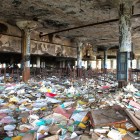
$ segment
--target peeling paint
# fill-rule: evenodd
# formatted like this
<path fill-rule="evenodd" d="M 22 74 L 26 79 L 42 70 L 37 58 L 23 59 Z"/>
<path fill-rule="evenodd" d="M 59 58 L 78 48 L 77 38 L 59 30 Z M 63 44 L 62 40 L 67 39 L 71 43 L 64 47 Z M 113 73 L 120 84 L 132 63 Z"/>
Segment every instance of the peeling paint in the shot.
<path fill-rule="evenodd" d="M 14 37 L 7 36 L 3 35 L 1 35 L 0 38 L 0 51 L 3 52 L 3 51 L 6 52 L 14 52 L 21 53 L 21 39 Z"/>
<path fill-rule="evenodd" d="M 70 57 L 75 58 L 77 57 L 77 50 L 76 48 L 68 47 L 61 45 L 59 45 L 48 43 L 37 41 L 35 41 L 31 40 L 31 49 L 30 47 L 31 54 L 41 55 L 45 55 L 48 54 L 54 56 Z M 7 35 L 0 35 L 0 52 L 12 52 L 21 53 L 21 38 L 9 36 Z"/>
<path fill-rule="evenodd" d="M 132 12 L 131 6 L 132 7 L 131 3 L 130 2 L 129 4 L 130 0 L 124 4 L 121 4 L 120 7 L 120 12 L 119 10 L 120 16 L 120 27 L 119 25 L 120 29 L 120 39 L 119 37 L 120 41 L 120 52 L 131 52 L 132 50 L 131 43 L 132 45 L 131 34 L 131 19 L 130 21 Z"/>

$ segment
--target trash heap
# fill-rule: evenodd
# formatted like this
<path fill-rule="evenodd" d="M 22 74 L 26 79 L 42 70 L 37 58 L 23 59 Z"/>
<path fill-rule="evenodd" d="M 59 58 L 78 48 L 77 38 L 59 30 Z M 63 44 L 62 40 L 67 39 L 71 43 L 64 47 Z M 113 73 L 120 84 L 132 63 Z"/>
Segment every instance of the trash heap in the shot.
<path fill-rule="evenodd" d="M 135 139 L 140 140 L 140 93 L 133 85 L 129 84 L 125 87 L 121 89 L 117 89 L 117 83 L 110 79 L 103 80 L 102 77 L 95 79 L 81 79 L 77 80 L 71 79 L 60 79 L 56 77 L 52 77 L 45 80 L 35 81 L 29 81 L 28 84 L 22 83 L 0 84 L 0 140 L 131 140 Z"/>

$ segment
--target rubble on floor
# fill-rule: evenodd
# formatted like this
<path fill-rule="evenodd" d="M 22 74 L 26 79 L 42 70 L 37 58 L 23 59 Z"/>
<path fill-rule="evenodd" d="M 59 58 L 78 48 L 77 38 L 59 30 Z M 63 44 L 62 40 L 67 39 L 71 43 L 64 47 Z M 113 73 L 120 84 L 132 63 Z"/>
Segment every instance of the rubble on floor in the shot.
<path fill-rule="evenodd" d="M 122 89 L 117 89 L 117 83 L 110 78 L 106 79 L 106 81 L 99 77 L 99 79 L 81 79 L 77 80 L 73 79 L 65 79 L 67 78 L 60 79 L 53 76 L 53 77 L 38 81 L 39 82 L 32 80 L 27 83 L 29 84 L 22 83 L 0 84 L 0 140 L 68 140 L 131 140 L 135 139 L 140 140 L 140 91 L 130 84 Z"/>

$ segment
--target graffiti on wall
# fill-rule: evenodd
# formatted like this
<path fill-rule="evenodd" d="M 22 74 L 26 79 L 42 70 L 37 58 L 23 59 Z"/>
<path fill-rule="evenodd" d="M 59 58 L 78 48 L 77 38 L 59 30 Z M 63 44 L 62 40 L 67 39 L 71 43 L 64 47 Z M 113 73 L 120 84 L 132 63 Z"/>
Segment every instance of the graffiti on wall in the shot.
<path fill-rule="evenodd" d="M 58 56 L 65 57 L 71 57 L 76 58 L 77 56 L 77 49 L 75 48 L 65 46 L 61 45 L 54 44 L 48 43 L 37 41 L 31 40 L 31 49 L 30 47 L 31 54 L 42 55 Z M 15 37 L 4 35 L 0 35 L 0 52 L 12 52 L 21 53 L 21 38 Z"/>

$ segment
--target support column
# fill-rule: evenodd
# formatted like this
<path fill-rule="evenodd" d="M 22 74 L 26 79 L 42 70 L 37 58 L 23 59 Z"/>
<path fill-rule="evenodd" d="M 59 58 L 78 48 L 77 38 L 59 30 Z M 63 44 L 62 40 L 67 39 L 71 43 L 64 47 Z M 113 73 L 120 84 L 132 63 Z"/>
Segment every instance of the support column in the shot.
<path fill-rule="evenodd" d="M 37 62 L 36 60 L 37 68 L 40 68 L 40 62 L 41 64 L 40 60 L 40 56 L 37 56 Z"/>
<path fill-rule="evenodd" d="M 104 66 L 103 64 L 104 68 L 103 66 L 104 70 L 103 70 L 105 74 L 107 71 L 107 50 L 104 50 Z"/>
<path fill-rule="evenodd" d="M 64 62 L 60 61 L 60 64 L 59 68 L 61 69 L 63 67 L 63 63 Z"/>
<path fill-rule="evenodd" d="M 137 69 L 140 69 L 140 57 L 137 57 Z"/>
<path fill-rule="evenodd" d="M 99 68 L 99 61 L 96 57 L 96 70 L 100 69 Z"/>
<path fill-rule="evenodd" d="M 128 68 L 128 59 L 129 55 L 132 50 L 131 44 L 132 46 L 131 37 L 131 22 L 130 18 L 131 20 L 132 10 L 132 1 L 130 0 L 122 0 L 122 3 L 120 4 L 119 17 L 119 45 L 120 43 L 119 47 L 117 67 L 117 74 L 119 87 L 121 87 L 127 84 L 129 75 Z"/>
<path fill-rule="evenodd" d="M 87 66 L 88 68 L 92 68 L 92 61 L 88 60 L 87 62 Z"/>
<path fill-rule="evenodd" d="M 82 68 L 82 47 L 83 43 L 81 42 L 78 43 L 77 52 L 77 66 L 78 68 Z"/>
<path fill-rule="evenodd" d="M 40 67 L 43 68 L 44 64 L 44 62 L 41 62 Z"/>
<path fill-rule="evenodd" d="M 23 41 L 22 52 L 23 66 L 24 67 L 22 73 L 24 83 L 25 82 L 27 82 L 30 78 L 30 33 L 31 33 L 30 29 L 24 29 Z"/>
<path fill-rule="evenodd" d="M 136 59 L 136 69 L 140 70 L 140 56 L 137 56 Z M 137 75 L 136 79 L 138 83 L 139 79 L 139 74 L 138 70 L 135 74 Z"/>
<path fill-rule="evenodd" d="M 102 57 L 101 62 L 101 72 L 105 71 L 104 70 L 104 59 Z"/>
<path fill-rule="evenodd" d="M 45 60 L 43 63 L 43 68 L 47 67 L 46 66 Z"/>
<path fill-rule="evenodd" d="M 119 51 L 122 52 L 130 52 L 132 51 L 132 47 L 130 46 L 132 46 L 131 35 L 131 23 L 130 19 L 131 21 L 132 9 L 131 0 L 122 0 L 125 2 L 121 4 L 120 4 L 119 19 L 120 23 L 118 24 L 120 25 L 119 28 L 120 36 L 119 41 L 120 39 L 119 44 L 120 42 Z"/>
<path fill-rule="evenodd" d="M 62 67 L 65 68 L 65 60 L 63 60 L 63 62 L 61 63 L 63 63 Z"/>
<path fill-rule="evenodd" d="M 23 35 L 22 40 L 23 38 L 22 47 L 22 63 L 21 61 L 22 65 L 22 78 L 23 82 L 28 82 L 28 81 L 30 78 L 30 35 L 32 30 L 36 28 L 38 24 L 36 23 L 38 22 L 30 21 L 19 21 L 16 23 L 19 28 L 23 31 Z"/>
<path fill-rule="evenodd" d="M 78 42 L 77 53 L 77 77 L 81 77 L 82 73 L 81 75 L 82 62 L 82 49 L 83 43 L 82 42 Z"/>
<path fill-rule="evenodd" d="M 110 62 L 112 73 L 114 69 L 114 59 L 110 59 Z"/>

